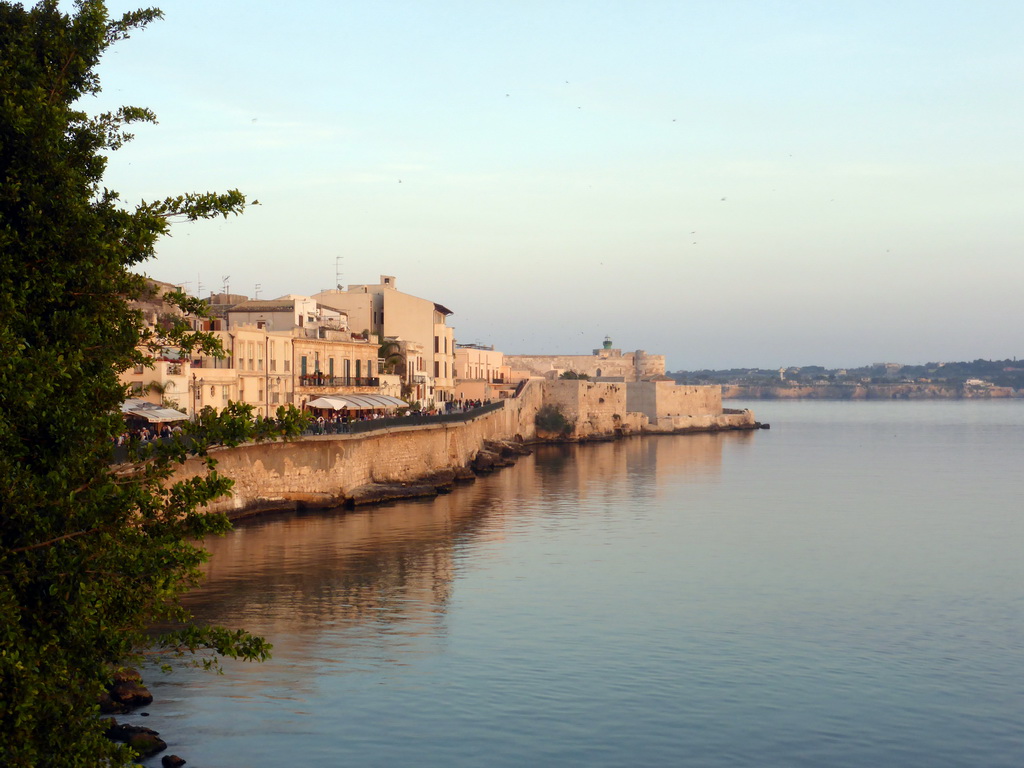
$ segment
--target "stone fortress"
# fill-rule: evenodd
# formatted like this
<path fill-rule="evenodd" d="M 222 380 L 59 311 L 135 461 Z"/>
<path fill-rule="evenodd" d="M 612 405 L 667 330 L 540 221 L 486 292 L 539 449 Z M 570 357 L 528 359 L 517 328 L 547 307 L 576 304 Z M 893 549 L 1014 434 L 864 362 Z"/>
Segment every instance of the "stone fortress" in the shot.
<path fill-rule="evenodd" d="M 606 337 L 601 348 L 593 350 L 593 355 L 505 355 L 506 364 L 516 372 L 522 372 L 530 376 L 549 378 L 558 378 L 564 373 L 585 374 L 590 380 L 603 381 L 633 382 L 666 379 L 665 355 L 650 355 L 642 350 L 624 353 L 619 349 L 613 348 L 611 339 Z"/>

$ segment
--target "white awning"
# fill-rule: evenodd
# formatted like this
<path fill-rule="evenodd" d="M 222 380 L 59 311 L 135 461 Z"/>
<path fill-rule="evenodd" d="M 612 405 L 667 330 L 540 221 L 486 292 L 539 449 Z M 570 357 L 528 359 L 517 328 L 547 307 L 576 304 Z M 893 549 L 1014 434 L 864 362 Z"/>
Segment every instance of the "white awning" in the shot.
<path fill-rule="evenodd" d="M 329 395 L 320 397 L 306 403 L 308 407 L 336 410 L 394 410 L 400 408 L 408 407 L 408 403 L 397 398 L 385 395 L 344 394 L 346 395 Z"/>
<path fill-rule="evenodd" d="M 314 408 L 336 410 L 342 410 L 348 406 L 339 398 L 323 396 L 307 402 L 306 405 Z"/>
<path fill-rule="evenodd" d="M 122 403 L 121 410 L 123 414 L 143 418 L 152 423 L 157 423 L 188 420 L 187 414 L 140 399 L 131 398 Z"/>

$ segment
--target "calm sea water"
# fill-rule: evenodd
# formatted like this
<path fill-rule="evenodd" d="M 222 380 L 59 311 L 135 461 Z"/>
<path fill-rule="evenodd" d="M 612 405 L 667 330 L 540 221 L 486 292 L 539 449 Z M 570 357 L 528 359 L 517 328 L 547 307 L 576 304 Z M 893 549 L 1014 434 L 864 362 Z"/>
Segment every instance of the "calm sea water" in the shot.
<path fill-rule="evenodd" d="M 310 766 L 1024 766 L 1024 402 L 764 403 L 751 404 L 770 432 L 639 438 L 606 444 L 543 448 L 510 469 L 438 499 L 359 511 L 277 516 L 244 524 L 225 539 L 213 540 L 208 584 L 188 600 L 198 617 L 266 634 L 275 645 L 274 660 L 261 665 L 229 663 L 224 677 L 189 669 L 149 677 L 157 700 L 145 719 L 195 768 Z"/>

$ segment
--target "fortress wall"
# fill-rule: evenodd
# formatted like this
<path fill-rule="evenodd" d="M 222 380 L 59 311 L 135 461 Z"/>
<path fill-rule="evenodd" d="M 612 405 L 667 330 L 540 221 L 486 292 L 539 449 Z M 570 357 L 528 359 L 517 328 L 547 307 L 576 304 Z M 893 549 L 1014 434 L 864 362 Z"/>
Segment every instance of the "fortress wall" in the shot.
<path fill-rule="evenodd" d="M 588 437 L 596 435 L 611 435 L 624 426 L 627 414 L 625 383 L 593 382 L 582 380 L 553 380 L 542 382 L 544 403 L 556 406 L 575 427 L 572 437 Z"/>
<path fill-rule="evenodd" d="M 717 386 L 675 386 L 670 382 L 660 382 L 655 385 L 657 394 L 658 419 L 669 417 L 695 415 L 722 414 L 722 406 L 721 389 Z"/>
<path fill-rule="evenodd" d="M 231 495 L 209 505 L 212 511 L 235 513 L 258 507 L 287 507 L 299 503 L 319 506 L 342 502 L 355 489 L 366 484 L 412 482 L 429 474 L 454 467 L 465 466 L 488 440 L 505 435 L 503 412 L 496 411 L 469 422 L 391 428 L 377 433 L 313 436 L 290 442 L 251 444 L 215 452 L 219 471 L 235 481 Z M 175 479 L 180 479 L 202 473 L 201 463 L 192 458 Z"/>
<path fill-rule="evenodd" d="M 629 410 L 645 414 L 653 425 L 662 426 L 670 419 L 684 416 L 707 415 L 718 415 L 722 413 L 721 389 L 717 386 L 682 386 L 669 382 L 659 381 L 657 382 L 636 382 L 627 385 L 627 406 Z"/>
<path fill-rule="evenodd" d="M 624 383 L 571 380 L 528 381 L 517 398 L 503 401 L 503 407 L 468 421 L 414 426 L 398 426 L 361 434 L 312 436 L 289 442 L 250 444 L 212 452 L 218 463 L 218 471 L 236 481 L 231 495 L 211 504 L 208 509 L 235 515 L 260 509 L 289 508 L 297 505 L 328 506 L 342 503 L 356 488 L 373 483 L 411 483 L 435 472 L 466 466 L 489 440 L 536 439 L 535 417 L 542 404 L 556 405 L 575 426 L 571 438 L 581 439 L 643 432 L 752 426 L 754 417 L 748 410 L 740 414 L 722 414 L 716 387 L 674 387 L 670 382 L 639 385 L 654 393 L 654 405 L 678 408 L 679 413 L 660 415 L 653 425 L 645 414 L 628 410 L 628 386 Z M 183 479 L 205 473 L 201 461 L 192 458 L 173 479 Z"/>
<path fill-rule="evenodd" d="M 401 426 L 370 433 L 312 436 L 289 442 L 251 444 L 212 452 L 218 462 L 218 471 L 234 480 L 235 484 L 231 495 L 210 505 L 210 511 L 235 513 L 258 508 L 286 508 L 295 504 L 326 505 L 342 502 L 355 488 L 372 483 L 396 483 L 411 482 L 438 471 L 467 465 L 488 440 L 534 439 L 536 435 L 535 416 L 542 402 L 543 392 L 540 382 L 529 382 L 515 400 L 506 401 L 504 408 L 489 412 L 469 421 L 405 427 Z M 174 479 L 181 479 L 204 474 L 203 464 L 197 459 L 191 459 Z"/>

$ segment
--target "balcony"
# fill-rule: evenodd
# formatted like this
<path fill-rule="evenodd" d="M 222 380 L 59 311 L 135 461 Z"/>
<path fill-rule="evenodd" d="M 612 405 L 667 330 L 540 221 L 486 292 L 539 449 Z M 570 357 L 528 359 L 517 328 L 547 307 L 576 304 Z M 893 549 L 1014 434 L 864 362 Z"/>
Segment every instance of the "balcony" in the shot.
<path fill-rule="evenodd" d="M 314 373 L 312 374 L 303 374 L 298 377 L 298 386 L 303 387 L 368 387 L 377 388 L 380 384 L 379 377 L 330 376 L 322 373 Z"/>

